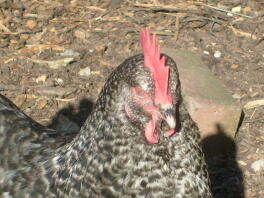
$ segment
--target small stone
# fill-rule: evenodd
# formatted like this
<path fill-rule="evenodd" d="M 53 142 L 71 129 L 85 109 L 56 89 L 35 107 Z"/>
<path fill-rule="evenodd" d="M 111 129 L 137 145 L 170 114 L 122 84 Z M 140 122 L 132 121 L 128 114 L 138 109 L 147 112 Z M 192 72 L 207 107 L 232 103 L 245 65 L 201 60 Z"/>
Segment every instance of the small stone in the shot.
<path fill-rule="evenodd" d="M 91 69 L 89 67 L 85 67 L 87 68 L 84 68 L 79 71 L 79 75 L 84 76 L 89 76 L 91 73 Z"/>
<path fill-rule="evenodd" d="M 239 94 L 234 94 L 231 96 L 235 99 L 236 99 L 240 100 L 243 96 Z"/>
<path fill-rule="evenodd" d="M 231 10 L 232 12 L 239 13 L 241 12 L 241 6 L 236 6 L 238 7 L 233 7 Z"/>
<path fill-rule="evenodd" d="M 21 34 L 20 37 L 21 38 L 19 39 L 26 40 L 30 37 L 29 36 L 28 34 Z"/>
<path fill-rule="evenodd" d="M 26 26 L 27 27 L 32 30 L 33 29 L 36 27 L 37 23 L 35 20 L 29 19 L 28 21 L 27 19 Z"/>
<path fill-rule="evenodd" d="M 246 166 L 247 164 L 247 163 L 241 160 L 239 160 L 238 163 L 243 166 Z"/>
<path fill-rule="evenodd" d="M 263 170 L 264 170 L 264 160 L 258 160 L 254 162 L 251 164 L 251 169 L 255 171 L 255 172 L 259 172 Z"/>
<path fill-rule="evenodd" d="M 231 69 L 237 69 L 238 67 L 238 65 L 236 64 L 232 64 L 231 67 Z"/>
<path fill-rule="evenodd" d="M 75 50 L 70 49 L 66 49 L 66 50 L 58 55 L 62 56 L 75 57 L 79 56 L 79 53 L 74 51 Z"/>
<path fill-rule="evenodd" d="M 214 56 L 216 58 L 220 58 L 222 54 L 221 53 L 220 51 L 215 51 Z"/>
<path fill-rule="evenodd" d="M 42 63 L 46 63 L 48 64 L 50 68 L 55 69 L 62 67 L 64 67 L 73 62 L 74 62 L 74 58 L 70 57 L 69 58 L 65 58 L 57 60 L 51 61 L 45 61 Z"/>
<path fill-rule="evenodd" d="M 41 82 L 45 82 L 47 77 L 46 75 L 42 75 L 38 77 L 37 77 L 35 81 L 38 83 Z"/>
<path fill-rule="evenodd" d="M 57 33 L 57 31 L 55 27 L 51 27 L 53 28 L 48 29 L 48 31 L 53 33 Z"/>
<path fill-rule="evenodd" d="M 59 78 L 55 79 L 55 80 L 58 84 L 62 84 L 64 82 L 63 79 Z"/>
<path fill-rule="evenodd" d="M 203 51 L 204 54 L 208 55 L 211 54 L 207 51 Z"/>

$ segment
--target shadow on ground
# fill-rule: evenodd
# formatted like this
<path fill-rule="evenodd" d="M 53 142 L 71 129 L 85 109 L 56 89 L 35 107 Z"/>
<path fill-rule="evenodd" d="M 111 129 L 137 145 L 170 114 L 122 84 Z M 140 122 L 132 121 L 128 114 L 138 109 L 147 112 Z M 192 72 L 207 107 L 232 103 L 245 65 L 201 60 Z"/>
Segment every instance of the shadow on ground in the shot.
<path fill-rule="evenodd" d="M 211 187 L 214 197 L 215 198 L 244 198 L 244 186 L 243 175 L 241 170 L 238 165 L 237 161 L 237 148 L 234 140 L 227 136 L 225 134 L 223 130 L 220 125 L 217 125 L 217 134 L 210 136 L 206 138 L 202 141 L 203 150 L 204 150 L 210 178 L 211 182 Z"/>
<path fill-rule="evenodd" d="M 86 99 L 82 99 L 79 104 L 78 108 L 77 110 L 74 106 L 70 105 L 60 110 L 54 117 L 48 127 L 54 129 L 58 131 L 66 131 L 71 132 L 71 131 L 75 132 L 79 131 L 81 127 L 84 123 L 88 116 L 91 112 L 92 110 L 93 104 L 90 100 Z"/>

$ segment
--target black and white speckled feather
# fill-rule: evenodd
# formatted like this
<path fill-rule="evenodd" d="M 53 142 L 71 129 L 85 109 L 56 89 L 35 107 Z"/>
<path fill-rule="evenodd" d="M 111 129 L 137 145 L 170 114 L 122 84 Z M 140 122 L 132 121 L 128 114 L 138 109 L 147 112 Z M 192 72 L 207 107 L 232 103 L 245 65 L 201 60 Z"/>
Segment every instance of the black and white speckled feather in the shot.
<path fill-rule="evenodd" d="M 2 95 L 0 93 L 0 160 L 0 167 L 9 170 L 18 168 L 27 164 L 30 160 L 44 152 L 51 152 L 51 150 L 55 149 L 72 140 L 76 133 L 58 132 L 43 126 L 39 124 L 26 115 L 17 108 L 12 102 Z"/>
<path fill-rule="evenodd" d="M 170 137 L 165 136 L 166 123 L 160 122 L 158 127 L 159 143 L 155 144 L 147 143 L 143 133 L 144 126 L 151 119 L 135 105 L 133 110 L 137 116 L 136 120 L 129 118 L 125 112 L 124 105 L 128 103 L 133 104 L 130 88 L 134 86 L 139 86 L 152 91 L 153 83 L 149 73 L 143 65 L 144 61 L 143 55 L 136 55 L 123 62 L 110 76 L 100 94 L 93 110 L 78 134 L 72 141 L 56 149 L 44 149 L 25 163 L 12 167 L 1 164 L 0 175 L 0 197 L 7 197 L 80 197 L 89 197 L 94 198 L 105 197 L 109 198 L 114 197 L 130 198 L 134 197 L 155 198 L 182 198 L 186 197 L 199 198 L 212 198 L 209 187 L 209 181 L 203 154 L 199 145 L 198 129 L 189 116 L 186 109 L 181 101 L 179 80 L 176 65 L 170 57 L 166 56 L 166 65 L 170 66 L 170 72 L 169 85 L 173 98 L 175 113 L 178 117 L 179 131 Z M 31 140 L 19 139 L 19 133 L 15 133 L 14 137 L 6 138 L 13 129 L 11 125 L 8 130 L 1 130 L 0 145 L 1 150 L 6 146 L 20 149 L 18 144 L 34 144 Z M 20 152 L 14 151 L 19 159 Z M 30 135 L 37 133 L 29 131 Z M 22 134 L 28 133 L 23 129 Z M 18 159 L 13 163 L 19 163 Z"/>

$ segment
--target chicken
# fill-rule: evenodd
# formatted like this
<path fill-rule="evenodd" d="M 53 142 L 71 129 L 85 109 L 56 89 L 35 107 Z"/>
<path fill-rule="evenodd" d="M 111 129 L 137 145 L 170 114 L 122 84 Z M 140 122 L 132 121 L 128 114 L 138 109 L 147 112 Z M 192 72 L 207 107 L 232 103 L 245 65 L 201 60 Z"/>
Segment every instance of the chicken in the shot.
<path fill-rule="evenodd" d="M 0 148 L 0 167 L 6 169 L 15 169 L 21 166 L 25 165 L 32 159 L 40 153 L 49 148 L 49 152 L 53 149 L 55 149 L 72 140 L 72 138 L 76 136 L 76 132 L 58 132 L 54 130 L 50 129 L 39 124 L 26 115 L 18 109 L 18 107 L 5 97 L 0 94 Z"/>
<path fill-rule="evenodd" d="M 79 132 L 73 140 L 52 149 L 41 140 L 37 142 L 19 137 L 27 132 L 40 138 L 42 132 L 32 130 L 28 131 L 22 129 L 11 138 L 6 138 L 13 130 L 16 123 L 12 123 L 7 127 L 2 127 L 0 139 L 0 148 L 11 145 L 17 149 L 22 146 L 16 144 L 29 144 L 26 149 L 40 147 L 39 151 L 25 163 L 23 158 L 21 164 L 15 167 L 2 166 L 0 170 L 0 197 L 90 197 L 94 198 L 105 197 L 109 198 L 114 197 L 130 198 L 135 197 L 162 198 L 197 197 L 208 198 L 212 197 L 210 190 L 207 169 L 199 143 L 199 132 L 195 124 L 191 119 L 181 99 L 180 86 L 176 64 L 169 56 L 160 54 L 160 48 L 157 44 L 155 35 L 151 38 L 148 29 L 143 29 L 140 33 L 140 42 L 143 49 L 143 54 L 136 55 L 126 60 L 112 72 L 99 95 L 93 110 Z M 18 159 L 21 152 L 15 151 Z M 27 125 L 34 123 L 28 120 Z M 21 114 L 17 109 L 16 113 Z"/>

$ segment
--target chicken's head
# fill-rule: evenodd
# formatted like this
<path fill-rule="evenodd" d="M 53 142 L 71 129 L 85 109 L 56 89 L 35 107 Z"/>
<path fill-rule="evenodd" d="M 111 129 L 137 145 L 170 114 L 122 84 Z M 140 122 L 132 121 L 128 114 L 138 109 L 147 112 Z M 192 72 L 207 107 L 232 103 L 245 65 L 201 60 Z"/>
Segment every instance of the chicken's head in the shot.
<path fill-rule="evenodd" d="M 145 29 L 140 31 L 140 42 L 143 49 L 143 57 L 139 55 L 134 57 L 129 61 L 132 66 L 133 64 L 133 76 L 129 77 L 132 79 L 127 79 L 130 83 L 130 95 L 133 100 L 127 102 L 124 106 L 125 112 L 129 119 L 135 121 L 142 121 L 142 118 L 138 112 L 143 112 L 147 120 L 144 124 L 144 133 L 146 140 L 150 143 L 158 143 L 159 139 L 159 136 L 157 132 L 157 125 L 164 121 L 168 126 L 165 135 L 170 136 L 176 132 L 176 110 L 179 99 L 179 84 L 177 68 L 175 62 L 170 57 L 160 54 L 160 48 L 157 43 L 155 34 L 151 40 L 149 30 Z"/>

